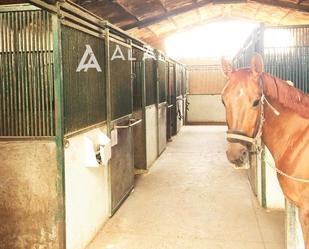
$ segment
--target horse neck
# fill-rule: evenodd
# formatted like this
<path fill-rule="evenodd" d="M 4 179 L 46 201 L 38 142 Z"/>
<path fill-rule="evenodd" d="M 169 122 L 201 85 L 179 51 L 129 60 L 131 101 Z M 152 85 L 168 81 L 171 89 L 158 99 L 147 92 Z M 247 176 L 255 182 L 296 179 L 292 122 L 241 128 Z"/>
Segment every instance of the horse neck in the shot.
<path fill-rule="evenodd" d="M 289 146 L 292 137 L 297 136 L 297 134 L 302 127 L 303 121 L 301 117 L 284 107 L 280 104 L 273 100 L 268 100 L 273 107 L 281 113 L 277 116 L 274 111 L 270 108 L 268 104 L 264 103 L 264 111 L 265 121 L 263 126 L 262 135 L 262 139 L 264 143 L 270 151 L 276 162 L 278 162 L 284 154 Z"/>
<path fill-rule="evenodd" d="M 262 131 L 262 139 L 264 143 L 268 148 L 272 154 L 276 162 L 280 162 L 279 161 L 287 150 L 292 140 L 292 143 L 299 135 L 301 130 L 306 131 L 309 125 L 308 120 L 306 120 L 297 114 L 295 112 L 279 103 L 278 98 L 274 98 L 274 92 L 276 96 L 281 93 L 278 92 L 278 87 L 282 84 L 282 80 L 275 78 L 268 74 L 263 74 L 262 78 L 264 87 L 264 93 L 266 98 L 275 109 L 276 109 L 281 113 L 278 115 L 276 115 L 273 109 L 266 103 L 264 103 L 264 112 L 265 120 Z"/>

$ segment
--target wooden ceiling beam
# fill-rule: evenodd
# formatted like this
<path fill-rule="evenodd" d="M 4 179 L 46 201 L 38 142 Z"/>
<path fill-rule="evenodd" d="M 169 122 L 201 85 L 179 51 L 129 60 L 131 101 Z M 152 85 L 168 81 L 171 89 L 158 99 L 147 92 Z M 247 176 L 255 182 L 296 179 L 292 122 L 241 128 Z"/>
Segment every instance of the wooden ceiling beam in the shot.
<path fill-rule="evenodd" d="M 157 33 L 154 32 L 156 31 L 154 31 L 150 28 L 149 27 L 145 27 L 149 32 L 153 34 L 153 37 L 155 37 L 155 39 L 158 39 L 159 37 Z"/>
<path fill-rule="evenodd" d="M 284 1 L 278 0 L 255 0 L 252 2 L 256 2 L 262 4 L 269 5 L 277 7 L 287 8 L 295 10 L 302 12 L 304 12 L 308 13 L 309 11 L 309 6 L 299 5 L 301 4 Z"/>
<path fill-rule="evenodd" d="M 239 3 L 244 3 L 247 1 L 243 0 L 202 0 L 195 3 L 182 7 L 175 9 L 163 14 L 143 20 L 130 24 L 122 26 L 121 28 L 125 30 L 129 30 L 135 28 L 140 28 L 148 26 L 159 22 L 170 17 L 172 17 L 187 12 L 203 7 L 208 4 L 224 4 L 228 3 L 232 4 Z"/>
<path fill-rule="evenodd" d="M 137 21 L 140 21 L 140 19 L 126 7 L 122 4 L 117 1 L 118 0 L 113 0 L 113 3 L 117 4 L 120 8 L 121 8 L 127 13 L 131 16 Z M 158 37 L 158 36 L 154 31 L 147 27 L 146 28 L 149 32 L 153 34 L 154 37 Z"/>
<path fill-rule="evenodd" d="M 162 0 L 158 0 L 158 1 L 165 13 L 169 12 L 168 11 L 166 8 L 166 7 L 163 1 Z"/>
<path fill-rule="evenodd" d="M 138 17 L 133 13 L 125 6 L 116 0 L 112 0 L 112 4 L 113 3 L 117 5 L 129 15 L 135 19 L 136 21 L 140 21 Z"/>
<path fill-rule="evenodd" d="M 200 12 L 199 7 L 197 7 L 196 10 L 197 13 L 199 18 L 199 22 L 202 22 L 202 16 Z M 198 2 L 198 0 L 192 0 L 193 4 L 195 4 L 195 6 Z"/>
<path fill-rule="evenodd" d="M 166 7 L 164 2 L 162 1 L 164 0 L 158 0 L 158 1 L 165 13 L 168 13 L 168 11 Z M 173 22 L 173 24 L 178 30 L 178 25 L 177 24 L 173 19 L 168 17 L 167 20 L 169 20 L 172 24 Z"/>
<path fill-rule="evenodd" d="M 293 12 L 293 11 L 289 9 L 290 10 L 286 10 L 288 11 L 284 14 L 284 16 L 280 18 L 280 19 L 277 23 L 279 26 L 283 20 L 290 14 Z"/>
<path fill-rule="evenodd" d="M 184 27 L 177 29 L 176 29 L 172 32 L 167 32 L 163 34 L 158 35 L 156 38 L 154 37 L 150 39 L 145 40 L 150 44 L 154 43 L 158 41 L 166 39 L 168 37 L 175 32 L 180 32 L 192 29 L 198 27 L 198 26 L 208 24 L 218 20 L 223 21 L 233 20 L 233 18 L 228 18 L 221 16 L 223 15 L 219 15 L 207 20 L 205 20 L 201 23 L 197 23 L 186 25 Z"/>
<path fill-rule="evenodd" d="M 256 19 L 257 15 L 258 15 L 260 10 L 261 10 L 261 6 L 263 5 L 259 5 L 256 9 L 254 16 L 254 19 Z"/>
<path fill-rule="evenodd" d="M 135 28 L 140 28 L 148 26 L 159 22 L 174 16 L 190 11 L 196 9 L 197 6 L 194 4 L 193 4 L 173 10 L 160 15 L 143 20 L 135 23 L 123 26 L 121 28 L 125 30 L 129 30 Z M 199 5 L 203 5 L 203 6 L 212 2 L 211 0 L 202 0 Z"/>

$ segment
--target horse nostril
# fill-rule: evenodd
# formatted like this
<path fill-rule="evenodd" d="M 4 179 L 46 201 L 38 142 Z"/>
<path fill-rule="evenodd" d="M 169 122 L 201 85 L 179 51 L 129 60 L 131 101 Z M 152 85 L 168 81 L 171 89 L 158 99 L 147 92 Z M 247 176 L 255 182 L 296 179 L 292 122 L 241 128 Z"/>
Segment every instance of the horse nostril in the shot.
<path fill-rule="evenodd" d="M 243 149 L 240 154 L 240 158 L 239 158 L 242 163 L 246 163 L 248 161 L 249 157 L 249 153 L 247 149 Z"/>

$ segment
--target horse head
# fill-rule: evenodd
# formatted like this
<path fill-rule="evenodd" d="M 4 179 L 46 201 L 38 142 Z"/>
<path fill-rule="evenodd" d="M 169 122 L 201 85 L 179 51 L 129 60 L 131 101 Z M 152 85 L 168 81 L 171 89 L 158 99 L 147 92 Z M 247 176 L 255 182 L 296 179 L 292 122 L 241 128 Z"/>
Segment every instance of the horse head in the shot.
<path fill-rule="evenodd" d="M 233 134 L 234 136 L 228 136 L 228 145 L 226 154 L 229 161 L 239 167 L 240 167 L 247 163 L 249 159 L 249 154 L 251 145 L 250 141 L 255 139 L 261 131 L 263 120 L 263 99 L 263 87 L 261 83 L 261 76 L 263 72 L 263 61 L 260 55 L 256 54 L 252 59 L 250 68 L 246 68 L 235 70 L 231 64 L 231 63 L 224 59 L 221 62 L 222 69 L 228 80 L 222 92 L 222 101 L 226 110 L 226 120 L 228 128 L 228 134 Z"/>

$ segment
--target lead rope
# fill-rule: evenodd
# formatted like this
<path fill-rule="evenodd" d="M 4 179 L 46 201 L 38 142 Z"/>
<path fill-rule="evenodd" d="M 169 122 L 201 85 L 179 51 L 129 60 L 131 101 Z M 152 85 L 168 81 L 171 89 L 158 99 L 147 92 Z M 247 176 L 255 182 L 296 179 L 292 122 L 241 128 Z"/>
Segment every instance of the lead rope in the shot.
<path fill-rule="evenodd" d="M 271 165 L 273 164 L 271 163 L 264 157 L 264 160 L 265 162 L 268 166 L 279 174 L 286 177 L 291 180 L 293 180 L 299 182 L 305 183 L 309 183 L 309 180 L 307 179 L 300 178 L 291 176 L 291 175 L 286 174 L 286 173 L 279 169 L 275 166 Z M 262 162 L 262 160 L 261 153 L 259 153 L 259 157 Z"/>

